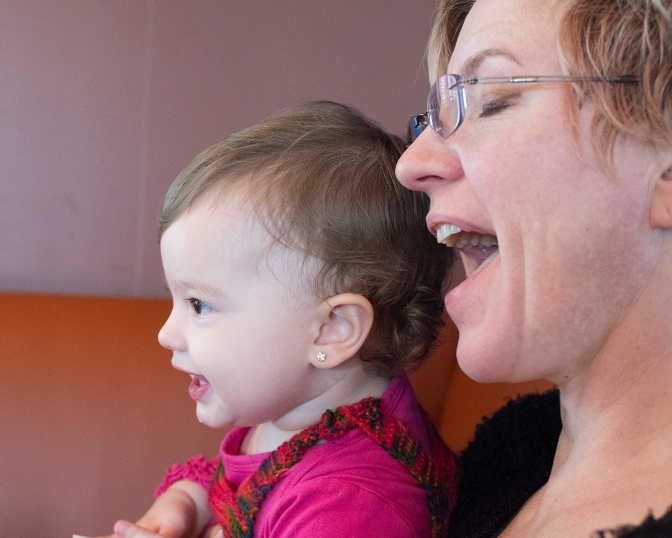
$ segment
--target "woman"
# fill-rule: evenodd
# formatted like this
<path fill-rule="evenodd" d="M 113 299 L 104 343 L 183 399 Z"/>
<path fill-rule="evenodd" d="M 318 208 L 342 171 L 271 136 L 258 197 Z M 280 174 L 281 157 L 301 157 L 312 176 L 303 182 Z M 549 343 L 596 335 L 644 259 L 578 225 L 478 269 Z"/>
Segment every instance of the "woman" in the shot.
<path fill-rule="evenodd" d="M 428 113 L 415 118 L 416 133 L 429 124 L 398 162 L 397 176 L 406 187 L 427 193 L 432 201 L 426 223 L 439 240 L 458 249 L 468 278 L 446 296 L 446 309 L 459 328 L 458 362 L 467 375 L 481 382 L 515 382 L 543 378 L 558 384 L 560 413 L 554 394 L 512 405 L 481 427 L 465 455 L 459 505 L 450 524 L 453 536 L 562 537 L 623 535 L 609 530 L 641 524 L 645 517 L 666 518 L 663 523 L 649 522 L 632 536 L 672 536 L 672 410 L 672 1 L 660 0 L 443 0 L 430 42 L 430 72 L 436 81 L 430 92 Z M 538 440 L 537 425 L 547 428 L 546 439 Z M 643 533 L 657 524 L 666 530 L 656 534 Z M 558 440 L 552 423 L 562 421 Z M 508 458 L 515 451 L 526 456 Z"/>

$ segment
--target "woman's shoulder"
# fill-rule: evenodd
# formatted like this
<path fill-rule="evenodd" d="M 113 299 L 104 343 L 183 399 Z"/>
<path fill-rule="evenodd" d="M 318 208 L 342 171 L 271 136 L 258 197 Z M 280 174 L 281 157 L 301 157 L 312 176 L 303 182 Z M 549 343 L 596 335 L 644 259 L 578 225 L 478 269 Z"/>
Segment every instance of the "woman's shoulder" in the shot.
<path fill-rule="evenodd" d="M 478 426 L 473 439 L 459 458 L 459 495 L 457 504 L 450 521 L 450 536 L 458 537 L 467 536 L 472 538 L 493 536 L 512 518 L 533 493 L 548 480 L 561 428 L 559 397 L 558 390 L 540 394 L 529 394 L 511 401 Z"/>
<path fill-rule="evenodd" d="M 498 533 L 515 515 L 529 498 L 548 480 L 561 428 L 559 397 L 558 391 L 551 391 L 543 394 L 530 394 L 511 401 L 477 427 L 472 441 L 460 456 L 460 486 L 458 502 L 450 521 L 449 536 L 455 538 L 490 538 Z M 592 538 L 659 538 L 672 536 L 672 505 L 667 513 L 660 518 L 649 516 L 639 525 L 594 532 Z"/>

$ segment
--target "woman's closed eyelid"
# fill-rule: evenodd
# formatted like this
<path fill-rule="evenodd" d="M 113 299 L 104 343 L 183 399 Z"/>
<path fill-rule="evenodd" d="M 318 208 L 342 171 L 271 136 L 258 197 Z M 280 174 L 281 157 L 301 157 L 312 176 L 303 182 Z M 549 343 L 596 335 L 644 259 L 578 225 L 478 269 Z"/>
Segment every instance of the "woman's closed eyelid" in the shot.
<path fill-rule="evenodd" d="M 482 118 L 492 116 L 506 109 L 514 103 L 520 95 L 518 92 L 514 94 L 509 94 L 505 95 L 485 101 L 478 109 L 478 116 Z"/>
<path fill-rule="evenodd" d="M 494 115 L 503 110 L 507 108 L 511 103 L 507 100 L 499 99 L 490 101 L 483 104 L 479 112 L 479 117 L 483 118 Z"/>

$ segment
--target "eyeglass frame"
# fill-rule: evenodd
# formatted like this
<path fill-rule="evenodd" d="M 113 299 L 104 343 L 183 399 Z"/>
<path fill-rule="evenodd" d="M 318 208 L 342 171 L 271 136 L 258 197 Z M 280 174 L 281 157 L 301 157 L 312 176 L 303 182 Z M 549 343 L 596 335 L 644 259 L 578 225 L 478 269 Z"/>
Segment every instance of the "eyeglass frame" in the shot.
<path fill-rule="evenodd" d="M 638 77 L 629 75 L 609 77 L 577 76 L 556 76 L 552 75 L 493 77 L 472 77 L 464 78 L 459 75 L 450 73 L 437 80 L 431 87 L 428 98 L 428 111 L 411 117 L 409 123 L 410 142 L 412 142 L 429 126 L 440 140 L 445 140 L 454 134 L 463 122 L 466 116 L 465 84 L 533 83 L 592 82 L 609 83 L 634 83 L 639 81 Z M 445 77 L 453 77 L 456 81 L 447 90 L 451 90 L 460 86 L 456 92 L 457 98 L 457 118 L 454 126 L 448 135 L 443 135 L 443 124 L 440 119 L 440 108 L 430 108 L 430 101 L 433 94 L 437 93 L 437 84 Z"/>

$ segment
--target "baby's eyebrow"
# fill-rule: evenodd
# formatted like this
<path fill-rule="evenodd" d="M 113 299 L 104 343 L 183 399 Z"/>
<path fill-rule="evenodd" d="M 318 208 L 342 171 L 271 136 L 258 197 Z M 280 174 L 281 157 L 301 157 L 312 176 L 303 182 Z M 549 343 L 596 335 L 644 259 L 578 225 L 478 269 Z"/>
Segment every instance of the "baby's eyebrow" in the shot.
<path fill-rule="evenodd" d="M 216 296 L 225 296 L 224 292 L 219 288 L 203 282 L 197 281 L 179 281 L 172 283 L 174 284 L 173 289 L 181 290 L 188 289 L 207 295 Z M 167 292 L 172 294 L 172 290 L 167 280 L 164 275 L 164 288 Z"/>
<path fill-rule="evenodd" d="M 486 59 L 494 57 L 503 57 L 508 59 L 519 65 L 523 66 L 513 54 L 506 50 L 498 48 L 487 48 L 468 58 L 463 64 L 459 72 L 465 78 L 475 77 L 481 65 Z"/>
<path fill-rule="evenodd" d="M 180 286 L 209 296 L 221 297 L 225 297 L 226 295 L 222 289 L 216 286 L 210 284 L 206 282 L 198 281 L 185 281 L 178 283 Z"/>

